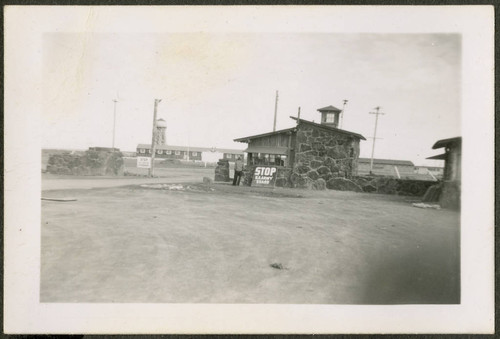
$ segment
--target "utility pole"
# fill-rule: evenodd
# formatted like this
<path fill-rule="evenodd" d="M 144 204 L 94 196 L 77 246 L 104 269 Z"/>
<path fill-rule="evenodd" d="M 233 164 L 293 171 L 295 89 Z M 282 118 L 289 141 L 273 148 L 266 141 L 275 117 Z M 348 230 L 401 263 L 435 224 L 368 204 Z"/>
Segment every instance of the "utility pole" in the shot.
<path fill-rule="evenodd" d="M 273 132 L 276 131 L 276 123 L 277 115 L 278 99 L 278 90 L 276 90 L 275 108 L 274 117 L 274 119 Z"/>
<path fill-rule="evenodd" d="M 115 133 L 116 115 L 116 105 L 118 101 L 117 99 L 113 99 L 114 104 L 114 108 L 113 125 L 113 131 L 112 148 L 112 149 L 114 153 L 115 141 Z"/>
<path fill-rule="evenodd" d="M 157 107 L 159 102 L 161 102 L 161 99 L 155 99 L 154 103 L 154 107 L 153 128 L 152 134 L 151 153 L 151 166 L 149 170 L 149 176 L 152 177 L 154 176 L 154 163 L 156 148 L 156 127 Z"/>
<path fill-rule="evenodd" d="M 344 120 L 343 118 L 346 105 L 348 102 L 348 100 L 344 99 L 343 102 L 343 108 L 341 113 L 340 128 L 341 130 L 342 128 L 343 120 Z"/>
<path fill-rule="evenodd" d="M 378 105 L 376 108 L 375 106 L 375 112 L 369 112 L 369 114 L 375 114 L 376 118 L 375 120 L 375 124 L 373 140 L 371 157 L 370 166 L 370 174 L 372 174 L 373 168 L 373 159 L 375 146 L 376 134 L 378 121 L 378 117 L 379 115 L 383 115 L 386 113 L 383 113 L 379 112 L 380 108 Z"/>
<path fill-rule="evenodd" d="M 300 119 L 301 108 L 299 105 L 298 110 L 298 114 L 297 118 Z"/>

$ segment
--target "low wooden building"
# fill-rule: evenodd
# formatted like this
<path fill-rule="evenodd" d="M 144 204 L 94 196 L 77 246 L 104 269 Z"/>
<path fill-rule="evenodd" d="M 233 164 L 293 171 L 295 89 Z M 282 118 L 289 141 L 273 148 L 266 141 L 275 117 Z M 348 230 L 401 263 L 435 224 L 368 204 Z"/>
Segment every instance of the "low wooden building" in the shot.
<path fill-rule="evenodd" d="M 371 171 L 373 175 L 379 175 L 399 178 L 403 178 L 414 174 L 415 167 L 414 163 L 408 160 L 377 159 L 373 159 L 373 167 Z M 366 175 L 370 174 L 371 162 L 371 158 L 359 158 L 358 165 L 358 175 Z"/>
<path fill-rule="evenodd" d="M 335 178 L 349 178 L 357 174 L 357 169 L 360 145 L 360 140 L 366 140 L 362 135 L 337 128 L 338 116 L 341 111 L 331 106 L 318 110 L 322 115 L 321 124 L 301 119 L 297 117 L 290 117 L 296 121 L 295 127 L 262 134 L 254 135 L 236 139 L 233 141 L 247 143 L 247 165 L 250 169 L 259 166 L 272 166 L 278 168 L 276 186 L 300 187 L 322 189 L 328 186 L 328 181 Z"/>
<path fill-rule="evenodd" d="M 442 179 L 443 177 L 444 169 L 443 167 L 429 166 L 416 166 L 415 169 L 415 173 L 419 175 L 429 175 L 434 177 L 437 179 Z"/>
<path fill-rule="evenodd" d="M 427 159 L 440 160 L 444 160 L 444 167 L 442 189 L 439 200 L 441 207 L 456 208 L 456 209 L 460 208 L 461 182 L 461 164 L 462 142 L 461 136 L 452 138 L 440 140 L 435 143 L 432 148 L 435 149 L 439 149 L 444 148 L 445 153 L 427 158 Z"/>
<path fill-rule="evenodd" d="M 156 145 L 155 148 L 156 153 L 154 158 L 161 159 L 171 159 L 195 161 L 212 162 L 214 163 L 223 158 L 228 160 L 234 162 L 238 156 L 242 156 L 244 155 L 243 151 L 234 149 L 222 149 L 216 148 L 179 146 L 171 145 Z M 151 144 L 138 144 L 136 148 L 136 156 L 141 157 L 139 156 L 150 157 L 151 155 Z"/>

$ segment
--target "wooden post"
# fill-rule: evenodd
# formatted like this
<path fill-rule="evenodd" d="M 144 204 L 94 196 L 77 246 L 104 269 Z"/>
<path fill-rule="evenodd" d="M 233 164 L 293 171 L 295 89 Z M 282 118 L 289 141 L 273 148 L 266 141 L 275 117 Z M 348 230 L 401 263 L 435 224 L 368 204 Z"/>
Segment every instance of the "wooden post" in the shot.
<path fill-rule="evenodd" d="M 117 99 L 113 99 L 114 105 L 113 125 L 113 133 L 112 146 L 112 150 L 114 153 L 115 145 L 115 134 L 116 116 L 116 105 L 118 101 Z"/>
<path fill-rule="evenodd" d="M 154 163 L 156 148 L 156 125 L 157 109 L 158 103 L 162 100 L 160 99 L 155 99 L 154 106 L 153 128 L 152 134 L 151 153 L 151 166 L 149 170 L 149 176 L 152 177 L 154 176 Z"/>
<path fill-rule="evenodd" d="M 274 119 L 273 132 L 276 131 L 276 124 L 277 114 L 278 98 L 278 91 L 277 89 L 276 94 L 275 106 Z"/>

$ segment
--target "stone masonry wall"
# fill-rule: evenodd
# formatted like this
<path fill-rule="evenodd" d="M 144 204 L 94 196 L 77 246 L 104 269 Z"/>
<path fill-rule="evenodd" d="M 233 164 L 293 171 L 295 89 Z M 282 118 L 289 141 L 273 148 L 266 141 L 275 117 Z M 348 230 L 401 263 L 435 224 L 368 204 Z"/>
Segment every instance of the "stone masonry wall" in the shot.
<path fill-rule="evenodd" d="M 357 173 L 357 160 L 359 156 L 359 139 L 352 136 L 339 133 L 334 133 L 309 125 L 298 125 L 295 149 L 295 160 L 290 180 L 293 187 L 313 189 L 325 189 L 328 185 L 329 181 L 336 178 L 350 178 Z"/>
<path fill-rule="evenodd" d="M 217 165 L 215 169 L 215 176 L 214 181 L 225 182 L 229 182 L 230 180 L 230 170 L 229 163 L 227 159 L 220 159 L 217 163 Z"/>
<path fill-rule="evenodd" d="M 444 181 L 442 186 L 442 190 L 439 202 L 440 202 L 441 207 L 453 209 L 460 210 L 461 200 L 460 194 L 461 194 L 461 181 Z"/>
<path fill-rule="evenodd" d="M 350 180 L 353 184 L 349 190 L 364 192 L 398 195 L 421 197 L 424 195 L 429 187 L 437 184 L 437 181 L 412 180 L 406 179 L 398 179 L 390 177 L 367 176 L 365 177 L 354 177 Z M 346 185 L 339 182 L 331 182 L 330 189 L 334 189 L 347 190 L 341 188 Z"/>
<path fill-rule="evenodd" d="M 96 151 L 90 150 L 81 155 L 68 153 L 56 154 L 50 155 L 47 166 L 47 172 L 52 174 L 75 175 L 123 175 L 124 165 L 122 152 Z"/>

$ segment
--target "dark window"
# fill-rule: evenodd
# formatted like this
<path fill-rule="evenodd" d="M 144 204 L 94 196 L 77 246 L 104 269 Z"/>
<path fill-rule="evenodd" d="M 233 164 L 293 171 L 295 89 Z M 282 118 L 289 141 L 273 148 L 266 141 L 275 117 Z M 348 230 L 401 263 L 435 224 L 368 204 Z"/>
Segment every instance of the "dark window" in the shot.
<path fill-rule="evenodd" d="M 251 160 L 250 164 L 257 165 L 270 165 L 285 166 L 286 156 L 284 155 L 269 154 L 259 153 L 252 153 L 250 158 Z"/>

